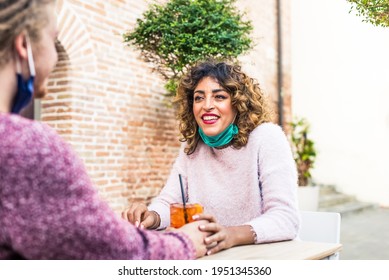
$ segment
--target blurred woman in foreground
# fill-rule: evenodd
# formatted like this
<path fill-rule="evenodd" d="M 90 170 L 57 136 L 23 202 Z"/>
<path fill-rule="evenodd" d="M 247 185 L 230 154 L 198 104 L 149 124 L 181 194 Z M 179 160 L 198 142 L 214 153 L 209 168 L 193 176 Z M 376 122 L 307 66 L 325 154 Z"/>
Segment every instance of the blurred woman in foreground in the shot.
<path fill-rule="evenodd" d="M 190 224 L 177 231 L 164 233 L 141 230 L 117 217 L 107 204 L 100 200 L 81 161 L 57 133 L 45 124 L 23 118 L 17 115 L 34 97 L 44 97 L 46 90 L 46 80 L 58 60 L 55 45 L 57 34 L 54 0 L 0 0 L 0 236 L 0 259 L 190 259 L 204 255 L 206 251 L 203 241 L 207 234 L 200 231 L 198 226 L 207 223 L 203 221 Z"/>

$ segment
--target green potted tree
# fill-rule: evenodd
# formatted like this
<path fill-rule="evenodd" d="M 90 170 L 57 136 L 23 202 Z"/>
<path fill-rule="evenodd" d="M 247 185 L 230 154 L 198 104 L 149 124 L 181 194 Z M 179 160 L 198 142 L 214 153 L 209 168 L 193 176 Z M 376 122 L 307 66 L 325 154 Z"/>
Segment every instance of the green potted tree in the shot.
<path fill-rule="evenodd" d="M 319 187 L 312 184 L 312 178 L 311 171 L 314 166 L 316 158 L 316 150 L 314 142 L 308 136 L 310 129 L 310 125 L 306 118 L 297 118 L 297 116 L 291 124 L 291 142 L 294 159 L 296 163 L 298 174 L 298 197 L 300 210 L 317 211 L 319 202 Z"/>
<path fill-rule="evenodd" d="M 142 59 L 152 65 L 153 70 L 159 73 L 166 82 L 165 87 L 167 91 L 167 96 L 174 96 L 178 81 L 190 65 L 199 60 L 210 58 L 233 59 L 252 48 L 252 41 L 249 35 L 253 28 L 251 22 L 243 19 L 243 14 L 238 11 L 234 4 L 235 0 L 171 0 L 160 4 L 155 1 L 137 22 L 134 27 L 123 35 L 124 41 L 127 45 L 133 46 L 141 52 Z"/>

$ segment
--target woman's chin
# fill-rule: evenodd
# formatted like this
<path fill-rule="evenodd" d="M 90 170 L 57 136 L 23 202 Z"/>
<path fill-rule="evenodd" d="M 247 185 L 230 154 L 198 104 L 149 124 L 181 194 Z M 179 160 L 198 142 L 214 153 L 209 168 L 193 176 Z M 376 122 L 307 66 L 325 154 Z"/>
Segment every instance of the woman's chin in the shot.
<path fill-rule="evenodd" d="M 46 88 L 46 83 L 43 83 L 39 85 L 34 88 L 34 98 L 40 99 L 41 98 L 45 97 L 47 95 L 48 91 L 47 86 Z"/>

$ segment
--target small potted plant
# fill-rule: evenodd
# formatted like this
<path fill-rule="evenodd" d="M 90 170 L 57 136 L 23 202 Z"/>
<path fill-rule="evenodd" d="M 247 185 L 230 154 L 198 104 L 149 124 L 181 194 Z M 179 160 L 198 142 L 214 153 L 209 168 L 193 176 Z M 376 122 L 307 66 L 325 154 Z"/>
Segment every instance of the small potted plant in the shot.
<path fill-rule="evenodd" d="M 316 151 L 314 143 L 308 136 L 310 129 L 310 125 L 306 118 L 296 118 L 291 124 L 291 142 L 294 159 L 296 163 L 298 174 L 298 183 L 299 187 L 298 192 L 299 206 L 300 210 L 313 211 L 317 211 L 319 202 L 319 187 L 312 185 L 312 178 L 311 171 L 314 166 L 316 155 Z"/>

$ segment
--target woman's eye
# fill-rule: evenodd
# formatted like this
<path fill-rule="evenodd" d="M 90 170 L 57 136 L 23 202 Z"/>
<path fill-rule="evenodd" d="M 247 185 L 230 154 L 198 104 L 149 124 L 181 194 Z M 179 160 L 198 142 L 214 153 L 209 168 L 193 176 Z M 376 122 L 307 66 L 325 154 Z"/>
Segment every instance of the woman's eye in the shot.
<path fill-rule="evenodd" d="M 227 97 L 223 95 L 216 95 L 216 97 L 215 98 L 219 100 L 223 100 L 227 99 Z"/>
<path fill-rule="evenodd" d="M 202 100 L 202 97 L 200 96 L 195 96 L 194 99 L 194 101 L 198 101 Z"/>

